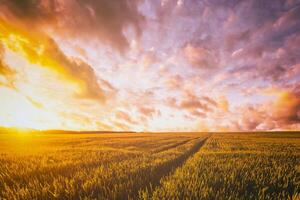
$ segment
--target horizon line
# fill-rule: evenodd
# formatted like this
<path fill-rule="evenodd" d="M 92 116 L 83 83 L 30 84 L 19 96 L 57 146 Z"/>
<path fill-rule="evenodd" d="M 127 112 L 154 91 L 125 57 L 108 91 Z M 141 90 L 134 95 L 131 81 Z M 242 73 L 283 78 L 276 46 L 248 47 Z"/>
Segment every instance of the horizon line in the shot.
<path fill-rule="evenodd" d="M 30 128 L 7 127 L 4 127 L 0 126 L 0 132 L 5 131 L 10 131 L 31 132 L 42 132 L 51 134 L 58 133 L 62 133 L 68 134 L 66 133 L 72 134 L 70 133 L 79 134 L 100 133 L 247 133 L 268 132 L 272 132 L 270 133 L 281 132 L 300 133 L 300 130 L 259 130 L 231 131 L 135 131 L 131 130 L 123 131 L 119 131 L 99 130 L 74 130 L 54 129 L 42 130 Z"/>

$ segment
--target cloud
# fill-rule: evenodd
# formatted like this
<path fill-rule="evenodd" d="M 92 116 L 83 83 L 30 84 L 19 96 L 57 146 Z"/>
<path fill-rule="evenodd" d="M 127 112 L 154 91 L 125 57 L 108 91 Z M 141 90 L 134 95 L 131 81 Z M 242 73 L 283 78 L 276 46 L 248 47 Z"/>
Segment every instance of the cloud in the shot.
<path fill-rule="evenodd" d="M 96 122 L 97 128 L 97 130 L 108 131 L 113 131 L 114 130 L 113 127 L 105 123 L 98 121 Z"/>
<path fill-rule="evenodd" d="M 213 113 L 219 109 L 219 105 L 216 101 L 209 97 L 205 96 L 199 96 L 199 97 L 194 94 L 190 92 L 185 92 L 184 96 L 182 98 L 178 98 L 170 97 L 166 99 L 165 104 L 166 105 L 170 107 L 179 111 L 183 111 L 185 114 L 185 118 L 190 120 L 194 120 L 196 118 L 205 118 L 212 113 Z"/>
<path fill-rule="evenodd" d="M 3 57 L 4 49 L 0 42 L 0 86 L 2 85 L 13 88 L 14 86 L 14 78 L 15 72 L 11 69 L 9 67 L 3 60 Z"/>
<path fill-rule="evenodd" d="M 236 121 L 238 121 L 238 125 L 240 130 L 261 130 L 284 129 L 291 129 L 300 122 L 300 102 L 299 93 L 292 91 L 287 90 L 280 88 L 271 88 L 260 91 L 267 95 L 271 95 L 274 99 L 265 103 L 254 105 L 248 105 L 241 107 L 236 111 L 235 115 L 240 116 Z"/>
<path fill-rule="evenodd" d="M 0 0 L 0 36 L 5 56 L 8 52 L 18 53 L 17 58 L 25 57 L 29 61 L 25 77 L 29 79 L 27 86 L 18 68 L 13 68 L 14 59 L 10 60 L 11 65 L 0 57 L 0 84 L 14 83 L 14 75 L 12 70 L 18 69 L 19 87 L 25 91 L 29 101 L 43 102 L 45 109 L 48 102 L 60 111 L 65 109 L 76 110 L 80 115 L 88 117 L 89 121 L 82 120 L 80 116 L 73 121 L 81 125 L 97 126 L 96 120 L 106 119 L 98 124 L 98 128 L 127 130 L 136 128 L 146 130 L 156 126 L 175 130 L 177 126 L 194 128 L 193 124 L 200 123 L 208 130 L 258 130 L 284 128 L 294 129 L 300 126 L 299 118 L 300 64 L 300 7 L 298 1 L 265 0 L 233 1 L 217 0 L 205 1 L 157 0 L 151 1 L 133 0 Z M 64 97 L 69 98 L 67 108 L 58 108 Z M 76 95 L 64 94 L 64 89 L 58 87 L 63 84 Z M 90 99 L 102 102 L 108 100 L 106 105 L 96 105 Z M 66 55 L 76 55 L 84 60 L 74 58 Z M 127 55 L 118 56 L 118 51 Z M 53 76 L 46 77 L 50 70 Z M 42 83 L 34 88 L 36 82 Z M 61 78 L 56 82 L 53 77 Z M 266 88 L 273 88 L 268 93 Z M 139 66 L 145 67 L 137 70 Z"/>
<path fill-rule="evenodd" d="M 217 102 L 218 106 L 222 111 L 227 112 L 229 111 L 229 103 L 226 97 L 225 96 L 221 96 L 220 98 L 219 96 L 218 103 Z"/>
<path fill-rule="evenodd" d="M 131 128 L 127 125 L 123 123 L 117 122 L 113 122 L 113 124 L 114 130 L 125 131 L 131 131 Z"/>
<path fill-rule="evenodd" d="M 64 56 L 65 57 L 61 57 L 61 63 L 65 62 L 65 65 L 64 65 L 68 72 L 69 73 L 78 81 L 80 85 L 82 90 L 80 94 L 81 97 L 88 98 L 97 99 L 101 101 L 102 103 L 105 99 L 105 95 L 104 92 L 97 82 L 97 78 L 94 71 L 92 67 L 80 60 L 76 60 L 76 61 L 69 59 L 68 58 Z"/>
<path fill-rule="evenodd" d="M 4 9 L 4 12 L 8 12 L 5 14 L 9 14 L 14 15 L 14 16 L 23 20 L 33 20 L 33 22 L 35 22 L 39 20 L 46 19 L 55 15 L 55 9 L 56 1 L 50 0 L 43 1 L 39 0 L 38 1 L 26 0 L 4 0 L 2 1 L 3 5 L 0 8 Z"/>
<path fill-rule="evenodd" d="M 155 53 L 153 52 L 155 51 L 148 51 L 150 52 L 145 52 L 145 53 L 141 59 L 142 61 L 143 66 L 146 68 L 147 68 L 153 64 L 154 64 L 159 61 L 158 60 L 158 59 Z"/>
<path fill-rule="evenodd" d="M 283 4 L 282 2 L 274 1 L 274 7 L 269 9 L 265 9 L 266 4 L 254 1 L 250 4 L 250 8 L 258 8 L 258 10 L 253 11 L 251 10 L 246 12 L 252 11 L 250 17 L 246 19 L 241 18 L 240 21 L 244 21 L 245 30 L 241 30 L 228 34 L 225 38 L 227 49 L 232 49 L 232 60 L 239 69 L 241 65 L 252 67 L 247 69 L 247 73 L 254 79 L 261 78 L 265 80 L 275 81 L 283 79 L 287 71 L 293 66 L 300 62 L 299 45 L 298 39 L 300 34 L 300 24 L 299 20 L 300 7 L 292 5 L 288 6 Z M 236 9 L 240 9 L 238 5 Z M 262 16 L 262 18 L 256 17 L 258 16 Z M 254 15 L 256 12 L 257 16 Z"/>
<path fill-rule="evenodd" d="M 196 67 L 209 69 L 217 67 L 218 64 L 215 56 L 212 52 L 207 49 L 201 47 L 195 46 L 191 45 L 193 44 L 189 44 L 185 46 L 184 50 L 184 54 L 188 62 L 192 65 Z"/>
<path fill-rule="evenodd" d="M 246 130 L 244 131 L 251 130 L 256 130 L 256 127 L 260 125 L 262 123 L 267 119 L 269 119 L 267 116 L 266 112 L 263 112 L 262 110 L 263 108 L 258 106 L 246 105 L 247 106 L 240 107 L 238 113 L 242 116 L 234 120 L 238 121 L 237 122 L 236 125 L 238 128 L 238 130 Z"/>
<path fill-rule="evenodd" d="M 122 111 L 118 111 L 116 114 L 116 118 L 120 120 L 124 121 L 130 124 L 135 124 L 135 121 L 129 116 L 130 115 Z"/>
<path fill-rule="evenodd" d="M 159 110 L 158 112 L 155 108 L 144 106 L 143 106 L 139 108 L 139 112 L 145 116 L 146 117 L 153 117 L 154 115 L 159 114 Z"/>
<path fill-rule="evenodd" d="M 183 78 L 178 74 L 176 75 L 169 75 L 166 80 L 165 82 L 166 86 L 167 86 L 171 89 L 175 89 L 176 90 L 182 86 L 184 81 L 183 82 Z"/>
<path fill-rule="evenodd" d="M 191 113 L 191 115 L 198 117 L 205 118 L 206 116 L 206 114 L 202 112 L 200 112 L 197 110 L 193 110 Z"/>
<path fill-rule="evenodd" d="M 180 109 L 181 108 L 186 109 L 200 109 L 206 111 L 210 111 L 210 108 L 206 105 L 208 104 L 205 104 L 198 100 L 185 100 L 183 101 L 179 104 Z"/>
<path fill-rule="evenodd" d="M 27 27 L 39 29 L 42 27 L 46 27 L 51 29 L 55 32 L 67 37 L 75 37 L 79 36 L 82 39 L 90 40 L 92 38 L 108 44 L 117 49 L 123 52 L 128 46 L 128 42 L 123 32 L 127 27 L 132 27 L 138 35 L 141 33 L 144 17 L 139 13 L 138 8 L 139 0 L 113 0 L 101 0 L 97 1 L 91 0 L 68 0 L 64 1 L 50 0 L 4 0 L 3 4 L 0 8 L 4 11 L 3 14 L 6 19 L 11 21 L 13 16 L 19 24 L 20 23 Z"/>
<path fill-rule="evenodd" d="M 291 92 L 285 91 L 283 91 L 278 94 L 277 93 L 277 98 L 273 105 L 273 108 L 271 112 L 272 113 L 272 117 L 273 119 L 282 123 L 288 124 L 299 123 L 300 121 L 300 114 L 299 116 L 300 110 L 300 98 L 299 94 L 296 94 Z"/>
<path fill-rule="evenodd" d="M 2 43 L 5 48 L 18 53 L 26 58 L 30 62 L 39 66 L 48 68 L 52 70 L 61 76 L 64 80 L 72 82 L 78 85 L 80 90 L 78 95 L 85 98 L 92 98 L 97 99 L 103 102 L 105 98 L 105 96 L 102 90 L 98 84 L 96 75 L 95 74 L 93 68 L 84 62 L 78 59 L 72 58 L 67 57 L 59 48 L 55 42 L 51 38 L 44 34 L 36 32 L 32 33 L 25 30 L 8 24 L 0 21 L 1 30 L 0 34 Z"/>
<path fill-rule="evenodd" d="M 165 102 L 166 105 L 172 108 L 174 108 L 178 107 L 177 104 L 177 100 L 173 97 L 168 97 Z"/>
<path fill-rule="evenodd" d="M 0 74 L 5 75 L 6 74 L 8 69 L 7 68 L 7 67 L 3 61 L 2 58 L 3 60 L 2 56 L 3 58 L 3 48 L 0 44 Z"/>
<path fill-rule="evenodd" d="M 203 101 L 204 100 L 209 104 L 213 106 L 217 106 L 218 105 L 216 101 L 211 98 L 210 98 L 207 96 L 202 96 Z"/>

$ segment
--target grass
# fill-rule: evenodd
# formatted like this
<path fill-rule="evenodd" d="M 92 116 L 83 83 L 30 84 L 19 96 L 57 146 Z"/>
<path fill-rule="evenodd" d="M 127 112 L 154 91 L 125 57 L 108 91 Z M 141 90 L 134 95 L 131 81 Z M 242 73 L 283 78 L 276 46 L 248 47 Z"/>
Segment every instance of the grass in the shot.
<path fill-rule="evenodd" d="M 118 134 L 29 134 L 24 135 L 16 134 L 9 135 L 7 134 L 0 134 L 0 199 L 125 199 L 123 198 L 133 199 L 137 198 L 138 191 L 150 187 L 153 181 L 153 176 L 159 178 L 172 170 L 172 166 L 179 162 L 186 153 L 197 143 L 205 138 L 207 134 Z"/>
<path fill-rule="evenodd" d="M 139 194 L 142 199 L 300 199 L 300 135 L 295 133 L 288 134 L 268 133 L 263 133 L 239 134 L 214 134 L 201 149 L 201 150 L 192 157 L 181 167 L 176 170 L 174 174 L 163 178 L 161 181 L 161 186 L 150 191 L 145 190 Z"/>
<path fill-rule="evenodd" d="M 159 199 L 300 199 L 300 135 L 296 133 L 219 133 L 212 134 L 202 133 L 138 133 L 88 134 L 44 133 L 28 131 L 28 134 L 22 134 L 6 133 L 0 134 L 0 199 Z"/>

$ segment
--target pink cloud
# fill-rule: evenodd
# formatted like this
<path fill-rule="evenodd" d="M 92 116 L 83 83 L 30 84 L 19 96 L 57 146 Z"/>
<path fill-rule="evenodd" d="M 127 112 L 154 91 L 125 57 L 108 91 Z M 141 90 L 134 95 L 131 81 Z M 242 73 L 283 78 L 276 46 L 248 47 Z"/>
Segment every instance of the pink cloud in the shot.
<path fill-rule="evenodd" d="M 130 124 L 135 124 L 135 122 L 130 116 L 130 115 L 122 111 L 118 111 L 116 114 L 116 118 L 124 121 Z"/>
<path fill-rule="evenodd" d="M 140 114 L 141 112 L 144 116 L 148 117 L 152 117 L 159 112 L 155 111 L 157 110 L 151 107 L 149 107 L 143 106 L 139 108 Z"/>
<path fill-rule="evenodd" d="M 194 46 L 191 44 L 189 44 L 185 46 L 184 50 L 184 54 L 188 62 L 193 66 L 202 68 L 206 68 L 208 69 L 216 67 L 218 64 L 216 58 L 216 57 L 212 52 L 205 48 L 198 46 Z"/>

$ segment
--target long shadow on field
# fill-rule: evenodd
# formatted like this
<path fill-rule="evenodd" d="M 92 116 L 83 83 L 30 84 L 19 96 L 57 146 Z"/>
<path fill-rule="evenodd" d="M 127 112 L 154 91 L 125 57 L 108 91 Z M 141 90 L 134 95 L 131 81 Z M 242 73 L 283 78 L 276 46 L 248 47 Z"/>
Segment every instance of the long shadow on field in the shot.
<path fill-rule="evenodd" d="M 172 160 L 166 162 L 152 169 L 147 168 L 140 171 L 138 175 L 142 179 L 141 184 L 136 184 L 136 187 L 131 190 L 128 195 L 128 199 L 137 199 L 138 197 L 138 192 L 141 190 L 145 190 L 152 191 L 155 187 L 159 186 L 161 178 L 170 174 L 177 168 L 181 166 L 186 160 L 200 150 L 200 148 L 204 145 L 206 141 L 209 137 L 208 137 L 196 142 L 196 144 L 183 154 L 179 156 Z"/>

